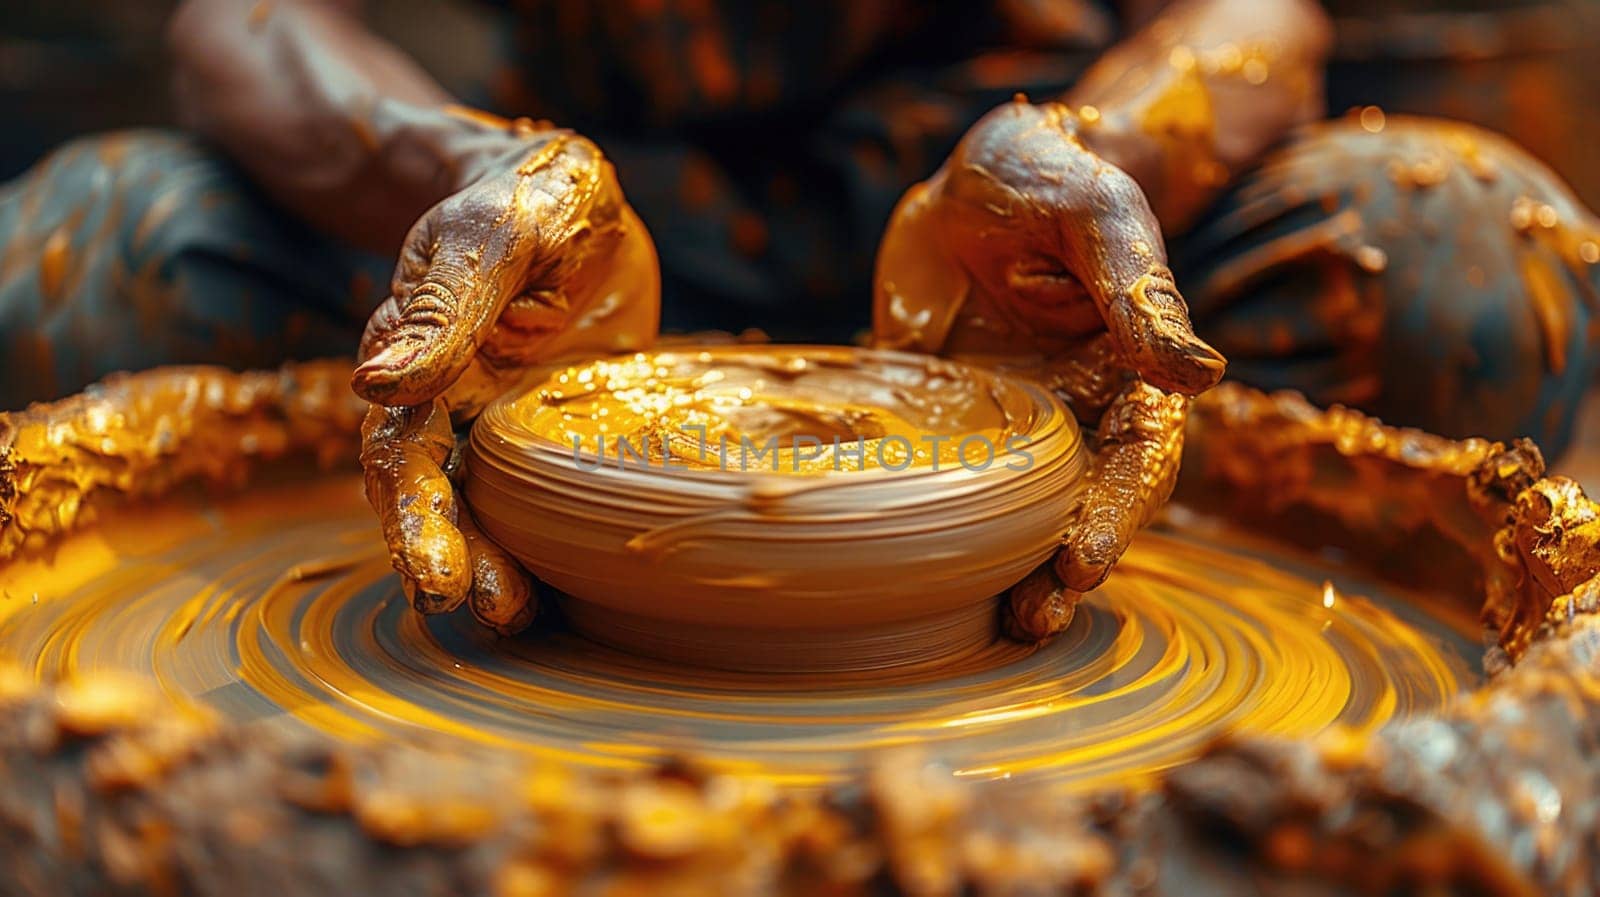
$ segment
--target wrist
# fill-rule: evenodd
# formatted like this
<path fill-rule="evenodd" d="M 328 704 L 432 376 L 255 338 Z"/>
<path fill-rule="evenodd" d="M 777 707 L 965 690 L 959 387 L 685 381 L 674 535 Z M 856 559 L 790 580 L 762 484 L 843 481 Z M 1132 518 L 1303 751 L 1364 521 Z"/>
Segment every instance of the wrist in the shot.
<path fill-rule="evenodd" d="M 460 105 L 425 106 L 379 97 L 357 121 L 356 126 L 396 183 L 423 184 L 432 196 L 428 205 L 455 193 L 512 163 L 512 159 L 525 151 L 542 128 L 525 119 L 509 120 Z"/>
<path fill-rule="evenodd" d="M 531 120 L 527 118 L 508 119 L 466 106 L 448 105 L 437 111 L 450 122 L 455 132 L 451 142 L 453 189 L 459 191 L 493 174 L 517 165 L 530 149 L 545 141 L 555 129 L 549 122 Z"/>
<path fill-rule="evenodd" d="M 1129 122 L 1127 116 L 1104 110 L 1092 105 L 1082 105 L 1073 110 L 1078 122 L 1077 136 L 1084 146 L 1097 157 L 1128 175 L 1137 183 L 1149 200 L 1160 189 L 1161 165 L 1160 147 L 1149 136 Z"/>

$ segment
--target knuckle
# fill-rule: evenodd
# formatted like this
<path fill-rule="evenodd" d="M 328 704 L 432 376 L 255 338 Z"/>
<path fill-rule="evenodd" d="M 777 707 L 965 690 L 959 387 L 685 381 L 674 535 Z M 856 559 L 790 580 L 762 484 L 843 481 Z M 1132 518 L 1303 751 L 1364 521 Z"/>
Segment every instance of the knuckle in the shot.
<path fill-rule="evenodd" d="M 1103 525 L 1092 525 L 1081 531 L 1073 541 L 1071 556 L 1076 564 L 1087 566 L 1098 567 L 1111 562 L 1120 554 L 1120 538 L 1116 528 L 1108 524 Z"/>
<path fill-rule="evenodd" d="M 460 298 L 465 292 L 473 277 L 473 272 L 462 262 L 452 259 L 438 259 L 431 265 L 419 284 L 412 290 L 410 303 L 407 310 L 418 301 L 432 299 L 444 302 L 453 307 L 459 304 Z"/>
<path fill-rule="evenodd" d="M 432 590 L 443 591 L 445 585 L 454 582 L 467 570 L 464 541 L 458 529 L 447 520 L 437 515 L 426 515 L 417 527 L 405 529 L 395 549 L 397 567 Z"/>

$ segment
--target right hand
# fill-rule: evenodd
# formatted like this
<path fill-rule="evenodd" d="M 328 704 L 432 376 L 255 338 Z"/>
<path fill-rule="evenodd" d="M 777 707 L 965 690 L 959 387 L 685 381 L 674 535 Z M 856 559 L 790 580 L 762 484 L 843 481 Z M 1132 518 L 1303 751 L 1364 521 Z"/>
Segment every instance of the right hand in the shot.
<path fill-rule="evenodd" d="M 1069 512 L 1058 554 L 1011 590 L 1007 624 L 1012 634 L 1030 641 L 1053 636 L 1069 623 L 1081 595 L 1101 584 L 1138 531 L 1165 504 L 1177 480 L 1188 397 L 1212 387 L 1224 372 L 1224 358 L 1194 334 L 1167 261 L 1160 227 L 1136 181 L 1083 145 L 1076 116 L 1059 104 L 1032 105 L 1021 99 L 1001 106 L 975 124 L 935 176 L 911 189 L 892 215 L 878 257 L 874 323 L 876 343 L 1002 364 L 1049 383 L 1087 429 L 1093 453 L 1084 491 Z"/>
<path fill-rule="evenodd" d="M 659 272 L 651 237 L 623 197 L 612 167 L 594 144 L 569 132 L 549 131 L 530 136 L 424 215 L 406 237 L 388 298 L 369 319 L 352 384 L 358 395 L 374 403 L 363 425 L 361 457 L 369 500 L 380 518 L 391 559 L 415 608 L 427 614 L 452 611 L 467 601 L 478 619 L 506 635 L 525 627 L 535 616 L 531 576 L 478 531 L 466 506 L 458 500 L 447 467 L 455 449 L 454 426 L 473 418 L 486 403 L 518 382 L 531 365 L 571 355 L 602 355 L 645 348 L 655 337 L 659 306 Z"/>

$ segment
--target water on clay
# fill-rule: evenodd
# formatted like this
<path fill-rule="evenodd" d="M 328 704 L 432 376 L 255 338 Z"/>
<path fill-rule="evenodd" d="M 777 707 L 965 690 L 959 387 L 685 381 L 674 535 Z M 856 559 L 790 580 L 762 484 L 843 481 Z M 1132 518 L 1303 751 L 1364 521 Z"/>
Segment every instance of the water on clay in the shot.
<path fill-rule="evenodd" d="M 22 660 L 44 677 L 80 670 L 125 670 L 154 676 L 169 695 L 196 698 L 237 719 L 318 729 L 351 739 L 432 737 L 487 744 L 602 767 L 622 767 L 693 749 L 718 767 L 803 786 L 831 780 L 875 748 L 922 745 L 965 776 L 1028 778 L 1066 790 L 1135 780 L 1186 760 L 1218 733 L 1243 730 L 1303 736 L 1338 724 L 1365 731 L 1396 717 L 1432 710 L 1477 680 L 1477 653 L 1467 612 L 1448 610 L 1329 564 L 1182 516 L 1141 535 L 1109 582 L 1090 596 L 1068 631 L 1043 648 L 998 642 L 967 656 L 922 667 L 829 677 L 709 672 L 633 658 L 549 629 L 503 641 L 463 614 L 423 619 L 407 608 L 355 475 L 339 475 L 223 498 L 189 497 L 144 510 L 111 513 L 46 557 L 0 569 L 0 655 Z"/>

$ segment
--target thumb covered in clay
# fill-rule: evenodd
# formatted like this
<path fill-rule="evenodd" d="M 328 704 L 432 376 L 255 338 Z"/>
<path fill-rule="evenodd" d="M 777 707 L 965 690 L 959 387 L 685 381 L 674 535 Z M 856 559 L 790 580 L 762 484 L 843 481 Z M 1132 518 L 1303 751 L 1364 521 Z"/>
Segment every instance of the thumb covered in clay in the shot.
<path fill-rule="evenodd" d="M 1168 391 L 1193 396 L 1217 384 L 1227 367 L 1224 357 L 1194 333 L 1186 304 L 1168 267 L 1160 227 L 1139 185 L 1119 169 L 1101 161 L 1094 171 L 1095 185 L 1083 207 L 1062 223 L 1069 266 L 1098 308 L 1120 356 L 1145 382 Z"/>
<path fill-rule="evenodd" d="M 370 318 L 361 343 L 360 361 L 351 382 L 358 395 L 376 404 L 392 406 L 423 405 L 444 393 L 465 371 L 509 299 L 512 287 L 505 277 L 494 276 L 517 263 L 511 255 L 517 240 L 491 233 L 514 225 L 473 221 L 471 208 L 451 208 L 449 200 L 429 212 L 411 231 L 396 270 L 392 294 Z"/>

